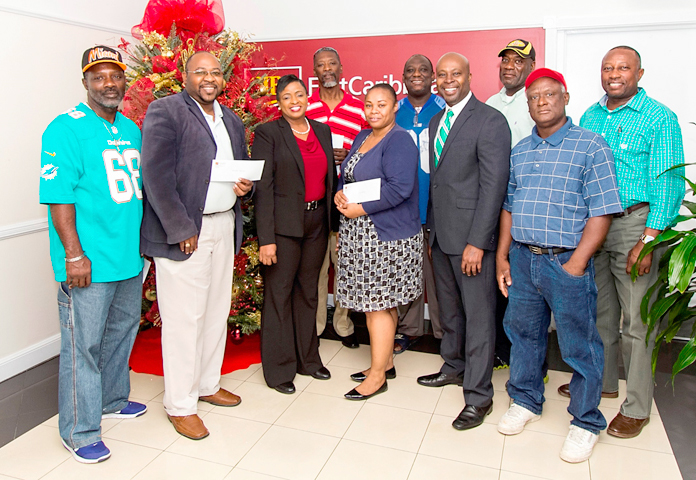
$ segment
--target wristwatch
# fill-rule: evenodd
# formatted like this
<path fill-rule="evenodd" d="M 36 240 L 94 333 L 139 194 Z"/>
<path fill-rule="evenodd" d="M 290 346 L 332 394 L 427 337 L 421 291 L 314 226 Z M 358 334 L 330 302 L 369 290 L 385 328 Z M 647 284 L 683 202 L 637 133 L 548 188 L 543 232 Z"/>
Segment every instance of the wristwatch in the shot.
<path fill-rule="evenodd" d="M 650 235 L 643 234 L 640 236 L 640 240 L 643 244 L 647 244 L 652 241 L 656 238 Z"/>

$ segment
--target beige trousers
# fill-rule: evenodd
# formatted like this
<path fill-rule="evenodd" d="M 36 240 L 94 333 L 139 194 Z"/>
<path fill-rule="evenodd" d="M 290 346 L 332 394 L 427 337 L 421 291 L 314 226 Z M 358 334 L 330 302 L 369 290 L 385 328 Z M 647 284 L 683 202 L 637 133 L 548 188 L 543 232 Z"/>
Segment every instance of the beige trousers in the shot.
<path fill-rule="evenodd" d="M 234 263 L 234 211 L 204 215 L 198 242 L 198 248 L 186 261 L 175 261 L 164 258 L 155 257 L 158 302 L 162 320 L 162 348 L 165 390 L 163 401 L 166 412 L 173 417 L 197 414 L 197 403 L 200 396 L 212 395 L 218 391 L 225 345 L 228 315 L 230 310 Z"/>
<path fill-rule="evenodd" d="M 327 321 L 328 281 L 329 277 L 329 262 L 333 262 L 335 268 L 337 264 L 336 237 L 336 232 L 332 232 L 329 237 L 329 241 L 323 264 L 321 268 L 318 283 L 318 298 L 316 319 L 317 335 L 321 335 L 325 328 Z M 333 325 L 334 329 L 339 336 L 345 337 L 354 333 L 354 325 L 348 314 L 348 310 L 339 306 L 338 302 L 334 302 L 336 307 L 333 318 Z M 334 292 L 336 292 L 336 283 L 334 278 Z"/>

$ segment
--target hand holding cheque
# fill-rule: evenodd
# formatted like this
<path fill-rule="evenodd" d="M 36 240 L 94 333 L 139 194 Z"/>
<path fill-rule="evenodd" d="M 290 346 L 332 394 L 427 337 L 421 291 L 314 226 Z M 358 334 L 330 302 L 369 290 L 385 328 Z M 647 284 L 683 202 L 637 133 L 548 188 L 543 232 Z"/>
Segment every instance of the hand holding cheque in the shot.
<path fill-rule="evenodd" d="M 336 193 L 334 200 L 339 212 L 349 218 L 354 218 L 367 214 L 360 203 L 371 201 L 375 201 L 380 199 L 381 178 L 377 178 L 364 181 L 356 182 L 344 185 L 344 188 Z"/>

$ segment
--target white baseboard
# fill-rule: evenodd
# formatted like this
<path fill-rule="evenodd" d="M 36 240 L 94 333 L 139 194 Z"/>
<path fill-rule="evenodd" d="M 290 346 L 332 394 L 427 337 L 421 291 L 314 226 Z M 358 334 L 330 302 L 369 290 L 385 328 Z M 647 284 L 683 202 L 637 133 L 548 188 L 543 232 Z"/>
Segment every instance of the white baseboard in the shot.
<path fill-rule="evenodd" d="M 0 382 L 12 377 L 29 369 L 54 357 L 60 353 L 60 334 L 55 335 L 11 355 L 0 359 Z"/>

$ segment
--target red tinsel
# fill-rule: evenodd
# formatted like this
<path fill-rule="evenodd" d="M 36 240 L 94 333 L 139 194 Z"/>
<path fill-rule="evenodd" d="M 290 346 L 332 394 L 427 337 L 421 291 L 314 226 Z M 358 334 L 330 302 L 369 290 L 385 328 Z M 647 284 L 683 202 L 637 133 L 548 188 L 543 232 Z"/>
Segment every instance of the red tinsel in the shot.
<path fill-rule="evenodd" d="M 143 39 L 140 31 L 149 32 L 155 31 L 167 37 L 171 30 L 172 24 L 176 23 L 177 32 L 184 41 L 198 34 L 206 32 L 210 35 L 218 34 L 224 29 L 225 21 L 222 0 L 150 0 L 146 7 L 142 22 L 132 28 L 131 33 L 136 39 Z"/>
<path fill-rule="evenodd" d="M 143 77 L 135 82 L 127 91 L 125 95 L 123 105 L 124 105 L 123 114 L 131 119 L 135 119 L 136 124 L 141 127 L 149 104 L 155 99 L 153 91 L 154 83 L 148 77 Z"/>

